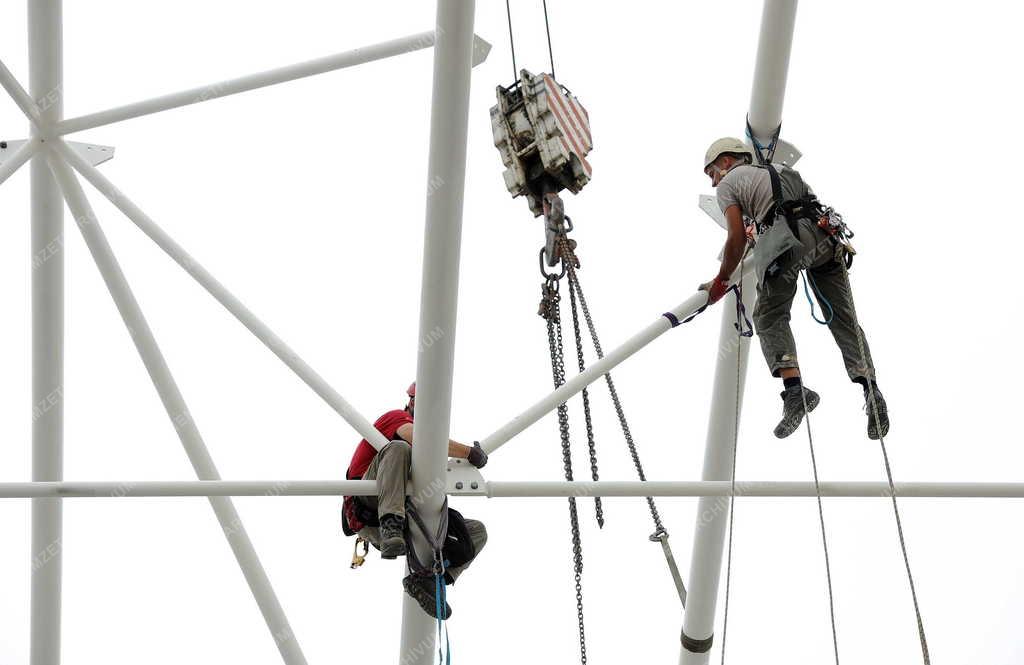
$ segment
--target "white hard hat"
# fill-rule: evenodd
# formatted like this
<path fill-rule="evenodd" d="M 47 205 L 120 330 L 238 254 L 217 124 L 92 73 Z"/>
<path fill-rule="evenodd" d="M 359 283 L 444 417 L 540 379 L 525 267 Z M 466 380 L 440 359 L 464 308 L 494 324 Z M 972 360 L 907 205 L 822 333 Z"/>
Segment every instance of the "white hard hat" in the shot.
<path fill-rule="evenodd" d="M 704 170 L 723 154 L 739 154 L 752 156 L 751 150 L 747 144 L 738 138 L 730 137 L 724 137 L 713 142 L 706 152 L 704 164 Z"/>

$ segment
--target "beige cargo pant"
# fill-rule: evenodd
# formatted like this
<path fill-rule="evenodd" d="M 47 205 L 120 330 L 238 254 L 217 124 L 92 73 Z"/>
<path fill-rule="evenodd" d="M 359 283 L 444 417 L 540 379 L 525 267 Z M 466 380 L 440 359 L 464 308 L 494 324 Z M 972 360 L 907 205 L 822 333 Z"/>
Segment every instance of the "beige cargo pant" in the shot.
<path fill-rule="evenodd" d="M 377 510 L 378 517 L 389 514 L 398 515 L 404 517 L 406 513 L 405 503 L 411 467 L 411 445 L 403 440 L 393 440 L 377 453 L 362 478 L 366 480 L 378 480 L 378 496 L 360 498 L 369 508 Z M 465 519 L 466 526 L 478 556 L 487 541 L 487 533 L 484 524 L 477 520 Z M 379 549 L 381 540 L 378 527 L 367 526 L 359 531 L 358 535 Z M 471 564 L 472 560 L 461 566 L 446 569 L 451 579 L 448 584 L 453 583 Z"/>

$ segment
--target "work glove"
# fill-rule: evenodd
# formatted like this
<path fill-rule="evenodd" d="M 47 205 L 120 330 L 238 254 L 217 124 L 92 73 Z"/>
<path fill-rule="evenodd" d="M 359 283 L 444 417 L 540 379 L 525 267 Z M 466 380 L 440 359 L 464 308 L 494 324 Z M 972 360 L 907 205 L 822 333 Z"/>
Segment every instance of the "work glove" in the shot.
<path fill-rule="evenodd" d="M 729 286 L 728 282 L 717 277 L 712 280 L 704 284 L 700 285 L 699 290 L 705 291 L 709 291 L 708 304 L 710 305 L 717 302 L 728 292 Z"/>
<path fill-rule="evenodd" d="M 479 442 L 474 442 L 473 446 L 470 450 L 467 458 L 470 464 L 479 469 L 484 467 L 488 460 L 488 455 L 482 448 Z"/>

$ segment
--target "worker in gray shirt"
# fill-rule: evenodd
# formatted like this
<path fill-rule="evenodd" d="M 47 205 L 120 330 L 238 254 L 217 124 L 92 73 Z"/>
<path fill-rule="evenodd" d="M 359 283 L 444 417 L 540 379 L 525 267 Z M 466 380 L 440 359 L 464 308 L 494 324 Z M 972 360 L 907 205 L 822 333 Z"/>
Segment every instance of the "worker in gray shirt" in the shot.
<path fill-rule="evenodd" d="M 851 294 L 841 261 L 845 259 L 834 237 L 818 225 L 817 203 L 810 188 L 795 170 L 784 167 L 754 165 L 750 148 L 737 138 L 724 138 L 714 142 L 705 155 L 705 172 L 717 189 L 717 201 L 726 218 L 728 233 L 719 274 L 701 288 L 709 291 L 709 303 L 717 302 L 728 291 L 730 278 L 743 259 L 749 241 L 754 241 L 753 262 L 758 284 L 754 323 L 764 356 L 772 375 L 783 379 L 783 416 L 773 433 L 783 439 L 797 430 L 805 415 L 819 404 L 820 396 L 802 384 L 795 343 L 789 323 L 800 270 L 806 270 L 822 310 L 831 312 L 827 324 L 840 350 L 850 379 L 862 386 L 868 418 L 868 435 L 872 440 L 886 435 L 889 428 L 888 409 L 875 380 L 875 371 L 862 328 L 859 334 Z M 877 409 L 877 422 L 870 410 L 872 392 Z M 770 168 L 778 174 L 774 188 Z"/>

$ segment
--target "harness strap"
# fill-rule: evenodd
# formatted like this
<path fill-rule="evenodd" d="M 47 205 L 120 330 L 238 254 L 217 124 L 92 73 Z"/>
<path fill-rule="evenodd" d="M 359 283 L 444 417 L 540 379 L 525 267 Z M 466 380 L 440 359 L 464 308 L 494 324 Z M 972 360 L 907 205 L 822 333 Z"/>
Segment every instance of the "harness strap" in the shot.
<path fill-rule="evenodd" d="M 746 135 L 755 149 L 755 155 L 759 164 L 764 165 L 770 164 L 774 156 L 778 143 L 781 132 L 781 122 L 777 127 L 772 136 L 767 147 L 763 145 L 755 138 L 748 116 L 746 119 Z"/>
<path fill-rule="evenodd" d="M 725 293 L 736 292 L 736 312 L 737 320 L 734 326 L 740 335 L 744 337 L 752 337 L 754 332 L 753 328 L 753 324 L 747 315 L 745 306 L 742 300 L 742 291 L 739 284 L 734 284 L 727 289 Z M 690 322 L 709 307 L 709 303 L 705 303 L 686 318 L 680 321 L 674 313 L 670 312 L 665 312 L 662 316 L 669 320 L 673 328 L 677 327 L 682 324 Z"/>

